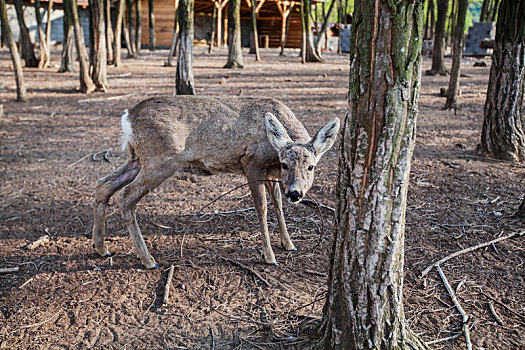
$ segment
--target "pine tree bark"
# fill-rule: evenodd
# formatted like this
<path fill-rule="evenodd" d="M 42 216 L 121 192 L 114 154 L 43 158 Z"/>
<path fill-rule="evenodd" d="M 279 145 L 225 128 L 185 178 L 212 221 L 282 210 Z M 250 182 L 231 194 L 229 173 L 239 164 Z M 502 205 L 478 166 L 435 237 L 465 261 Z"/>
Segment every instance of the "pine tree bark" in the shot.
<path fill-rule="evenodd" d="M 91 13 L 93 32 L 93 48 L 91 52 L 91 77 L 98 91 L 106 92 L 109 87 L 107 80 L 107 59 L 105 27 L 104 4 L 104 0 L 90 0 L 89 2 Z"/>
<path fill-rule="evenodd" d="M 394 2 L 360 0 L 355 3 L 350 59 L 350 76 L 348 110 L 340 136 L 336 223 L 331 253 L 327 300 L 324 307 L 322 324 L 320 329 L 322 337 L 317 347 L 327 349 L 426 349 L 426 345 L 408 329 L 404 316 L 402 291 L 403 281 L 405 216 L 409 175 L 414 144 L 420 84 L 421 47 L 423 35 L 423 1 L 401 0 Z"/>
<path fill-rule="evenodd" d="M 455 35 L 453 44 L 452 63 L 449 84 L 447 95 L 447 100 L 443 109 L 454 109 L 457 113 L 458 106 L 457 99 L 459 88 L 460 72 L 461 62 L 463 55 L 465 26 L 468 3 L 468 0 L 458 0 L 457 19 L 455 29 Z"/>
<path fill-rule="evenodd" d="M 40 46 L 40 50 L 38 66 L 40 68 L 44 68 L 49 66 L 50 60 L 50 49 L 47 44 L 48 42 L 46 38 L 46 35 L 43 29 L 42 23 L 42 19 L 40 11 L 40 0 L 35 0 L 34 5 L 35 15 L 37 22 L 38 33 Z"/>
<path fill-rule="evenodd" d="M 180 0 L 179 5 L 179 28 L 180 34 L 179 51 L 177 59 L 176 80 L 176 95 L 195 95 L 194 85 L 193 64 L 193 49 L 194 27 L 194 0 Z"/>
<path fill-rule="evenodd" d="M 115 29 L 115 35 L 113 48 L 114 54 L 113 62 L 116 67 L 120 67 L 122 62 L 121 61 L 121 40 L 122 32 L 123 18 L 125 10 L 125 0 L 119 0 L 118 10 L 117 15 Z"/>
<path fill-rule="evenodd" d="M 21 0 L 14 0 L 17 18 L 19 23 L 20 33 L 20 37 L 22 56 L 25 61 L 26 67 L 38 67 L 38 61 L 35 55 L 33 45 L 30 38 L 29 31 L 25 23 L 24 16 L 24 12 L 22 6 Z"/>
<path fill-rule="evenodd" d="M 502 0 L 499 11 L 496 30 L 495 45 L 493 53 L 487 95 L 484 110 L 484 119 L 480 143 L 477 148 L 478 154 L 491 156 L 500 159 L 521 162 L 525 161 L 525 140 L 524 127 L 525 119 L 523 101 L 525 78 L 525 20 L 525 0 Z"/>
<path fill-rule="evenodd" d="M 301 53 L 302 63 L 311 62 L 323 62 L 324 60 L 317 54 L 313 44 L 313 38 L 311 30 L 311 10 L 312 0 L 301 0 L 301 12 L 302 34 L 302 46 Z"/>
<path fill-rule="evenodd" d="M 76 47 L 78 53 L 79 63 L 79 68 L 80 92 L 88 94 L 95 91 L 96 87 L 92 79 L 89 74 L 89 68 L 88 55 L 86 51 L 83 34 L 80 23 L 78 11 L 78 5 L 77 0 L 64 0 L 64 3 L 68 2 L 68 6 L 71 8 L 71 12 L 74 30 Z"/>
<path fill-rule="evenodd" d="M 244 61 L 242 52 L 241 37 L 241 29 L 240 12 L 241 0 L 230 0 L 228 7 L 228 58 L 224 68 L 244 68 Z"/>
<path fill-rule="evenodd" d="M 155 51 L 156 40 L 155 33 L 155 23 L 154 6 L 154 2 L 153 0 L 149 0 L 148 3 L 149 24 L 149 39 L 150 45 L 149 50 L 151 51 Z"/>
<path fill-rule="evenodd" d="M 447 16 L 448 12 L 449 0 L 437 0 L 437 18 L 435 28 L 435 34 L 432 52 L 432 65 L 430 70 L 425 73 L 428 75 L 446 75 L 447 73 L 444 63 L 445 39 L 445 33 Z"/>
<path fill-rule="evenodd" d="M 13 65 L 16 84 L 17 100 L 22 102 L 27 100 L 27 95 L 25 86 L 24 82 L 22 66 L 20 57 L 16 43 L 13 39 L 8 20 L 6 4 L 5 0 L 0 0 L 0 19 L 2 32 L 2 36 L 6 44 L 10 51 L 11 60 Z"/>
<path fill-rule="evenodd" d="M 61 65 L 58 72 L 75 72 L 74 57 L 74 31 L 72 15 L 71 11 L 70 2 L 64 2 L 63 5 L 63 13 L 64 11 L 63 22 L 64 38 L 61 56 Z"/>

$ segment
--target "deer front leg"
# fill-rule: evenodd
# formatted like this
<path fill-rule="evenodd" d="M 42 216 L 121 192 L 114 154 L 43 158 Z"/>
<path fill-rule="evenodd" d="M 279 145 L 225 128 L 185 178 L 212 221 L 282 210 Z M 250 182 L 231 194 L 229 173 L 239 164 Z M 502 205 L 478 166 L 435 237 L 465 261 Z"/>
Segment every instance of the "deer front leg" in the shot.
<path fill-rule="evenodd" d="M 269 234 L 267 223 L 267 209 L 265 188 L 263 182 L 257 182 L 249 185 L 254 202 L 254 205 L 257 212 L 259 221 L 261 234 L 262 244 L 262 253 L 266 263 L 273 265 L 278 265 L 276 261 L 275 256 L 271 247 L 270 239 Z"/>
<path fill-rule="evenodd" d="M 271 181 L 273 182 L 266 182 L 265 184 L 268 191 L 274 207 L 278 223 L 280 235 L 281 244 L 284 249 L 290 251 L 296 251 L 297 249 L 294 245 L 290 238 L 284 218 L 282 206 L 282 198 L 279 183 Z"/>

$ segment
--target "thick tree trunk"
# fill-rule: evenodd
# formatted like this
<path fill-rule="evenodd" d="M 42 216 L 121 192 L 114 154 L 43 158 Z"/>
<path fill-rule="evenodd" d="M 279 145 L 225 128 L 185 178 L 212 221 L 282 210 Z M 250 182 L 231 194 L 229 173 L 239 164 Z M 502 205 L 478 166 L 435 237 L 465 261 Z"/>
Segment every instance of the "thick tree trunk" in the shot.
<path fill-rule="evenodd" d="M 230 0 L 228 7 L 228 58 L 227 62 L 223 68 L 243 68 L 244 62 L 242 51 L 241 38 L 241 29 L 240 12 L 241 0 Z"/>
<path fill-rule="evenodd" d="M 251 16 L 252 30 L 254 41 L 254 52 L 256 61 L 261 61 L 259 46 L 258 38 L 257 25 L 257 16 L 256 12 L 257 2 L 256 0 L 251 0 L 251 8 L 250 6 Z"/>
<path fill-rule="evenodd" d="M 89 2 L 91 13 L 93 32 L 93 49 L 91 53 L 91 75 L 92 79 L 95 84 L 98 91 L 106 92 L 109 88 L 107 80 L 107 64 L 106 41 L 105 29 L 104 0 L 90 0 Z"/>
<path fill-rule="evenodd" d="M 194 0 L 180 0 L 179 5 L 179 26 L 180 34 L 179 51 L 177 59 L 176 80 L 176 95 L 195 95 L 194 85 L 193 64 L 193 49 L 194 27 Z"/>
<path fill-rule="evenodd" d="M 155 51 L 156 40 L 155 33 L 155 23 L 154 6 L 154 2 L 153 0 L 149 0 L 148 3 L 149 24 L 149 43 L 150 45 L 149 50 L 151 51 Z"/>
<path fill-rule="evenodd" d="M 64 15 L 63 20 L 64 38 L 61 57 L 61 65 L 58 72 L 71 72 L 75 71 L 74 60 L 74 30 L 70 4 L 69 2 L 64 2 L 63 7 Z"/>
<path fill-rule="evenodd" d="M 503 0 L 499 9 L 494 50 L 493 54 L 486 100 L 484 108 L 484 120 L 480 143 L 476 149 L 479 154 L 486 155 L 500 159 L 522 162 L 525 160 L 525 142 L 524 125 L 525 119 L 523 101 L 525 78 L 525 20 L 525 0 Z"/>
<path fill-rule="evenodd" d="M 325 35 L 326 32 L 328 27 L 329 19 L 335 7 L 336 0 L 332 0 L 328 12 L 323 18 L 323 23 L 321 28 L 318 34 L 318 39 L 315 46 L 315 52 L 316 52 L 318 56 L 322 58 L 321 51 L 321 37 Z"/>
<path fill-rule="evenodd" d="M 404 316 L 402 291 L 403 281 L 405 214 L 409 174 L 414 143 L 420 81 L 421 46 L 423 35 L 423 1 L 403 0 L 395 2 L 356 1 L 350 52 L 350 78 L 348 114 L 344 121 L 341 137 L 337 194 L 338 204 L 331 256 L 327 298 L 324 308 L 321 330 L 322 340 L 318 345 L 325 349 L 424 349 L 426 345 L 408 330 Z"/>
<path fill-rule="evenodd" d="M 136 55 L 139 56 L 141 52 L 141 40 L 142 32 L 141 11 L 141 0 L 135 0 L 135 16 L 136 24 L 135 28 L 136 30 L 135 37 L 135 41 Z"/>
<path fill-rule="evenodd" d="M 110 65 L 114 63 L 114 56 L 113 47 L 112 43 L 114 42 L 114 34 L 112 25 L 110 4 L 112 0 L 106 0 L 105 7 L 106 30 L 107 63 L 108 64 Z"/>
<path fill-rule="evenodd" d="M 437 0 L 437 17 L 435 29 L 435 33 L 433 46 L 432 53 L 432 63 L 431 70 L 427 71 L 426 74 L 431 75 L 446 75 L 447 72 L 444 63 L 445 39 L 445 33 L 447 16 L 448 12 L 449 0 Z"/>
<path fill-rule="evenodd" d="M 76 47 L 78 53 L 80 70 L 79 74 L 80 84 L 80 91 L 84 93 L 90 93 L 95 91 L 96 87 L 94 83 L 89 74 L 89 69 L 88 54 L 87 54 L 82 31 L 79 18 L 77 0 L 66 0 L 63 2 L 67 2 L 71 9 L 72 18 L 73 22 L 75 37 Z"/>
<path fill-rule="evenodd" d="M 40 0 L 35 0 L 34 5 L 35 12 L 35 16 L 37 21 L 37 25 L 39 37 L 40 51 L 38 67 L 43 68 L 48 67 L 50 62 L 50 50 L 47 44 L 48 43 L 42 24 L 42 19 L 40 11 Z"/>
<path fill-rule="evenodd" d="M 311 30 L 311 10 L 312 0 L 301 0 L 302 34 L 302 49 L 301 55 L 303 63 L 310 62 L 321 62 L 325 60 L 318 56 L 314 47 L 313 42 L 313 38 Z"/>
<path fill-rule="evenodd" d="M 17 101 L 25 101 L 27 100 L 25 84 L 24 83 L 22 66 L 20 57 L 16 43 L 13 39 L 9 24 L 7 13 L 6 4 L 5 0 L 0 0 L 0 17 L 2 33 L 2 36 L 6 44 L 10 51 L 11 60 L 13 65 L 16 84 Z"/>
<path fill-rule="evenodd" d="M 22 6 L 21 0 L 14 0 L 17 18 L 19 23 L 20 33 L 20 40 L 22 52 L 22 56 L 25 61 L 26 67 L 38 67 L 38 60 L 37 60 L 34 52 L 33 45 L 30 38 L 29 31 L 25 23 L 24 16 L 24 12 Z"/>
<path fill-rule="evenodd" d="M 113 62 L 116 68 L 121 65 L 121 45 L 122 27 L 123 19 L 125 8 L 125 0 L 119 0 L 118 12 L 116 20 L 115 33 L 114 46 L 113 44 L 114 54 Z"/>
<path fill-rule="evenodd" d="M 466 17 L 468 4 L 468 0 L 459 0 L 457 11 L 457 19 L 455 28 L 455 35 L 453 45 L 453 49 L 452 64 L 446 103 L 443 109 L 453 109 L 457 112 L 457 99 L 459 88 L 460 73 L 461 61 L 463 56 L 464 40 L 465 34 L 464 36 Z"/>

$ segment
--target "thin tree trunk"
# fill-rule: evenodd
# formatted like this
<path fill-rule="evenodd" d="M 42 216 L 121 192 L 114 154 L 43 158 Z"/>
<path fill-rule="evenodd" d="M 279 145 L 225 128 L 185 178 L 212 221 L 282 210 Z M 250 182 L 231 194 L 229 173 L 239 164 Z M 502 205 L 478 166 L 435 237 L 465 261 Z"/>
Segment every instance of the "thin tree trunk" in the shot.
<path fill-rule="evenodd" d="M 284 55 L 284 49 L 285 49 L 288 37 L 290 21 L 291 15 L 292 15 L 291 8 L 290 11 L 290 12 L 286 19 L 285 30 L 283 42 L 281 46 L 281 48 L 280 55 Z M 289 6 L 291 7 L 291 5 Z"/>
<path fill-rule="evenodd" d="M 114 46 L 114 57 L 113 62 L 116 68 L 121 65 L 121 46 L 122 26 L 125 8 L 125 0 L 119 0 L 118 11 L 116 21 L 115 31 Z M 129 36 L 128 39 L 129 42 Z"/>
<path fill-rule="evenodd" d="M 91 75 L 92 79 L 95 84 L 98 91 L 106 92 L 109 88 L 107 80 L 107 64 L 106 41 L 105 29 L 104 0 L 90 0 L 89 3 L 92 17 L 93 35 L 93 49 L 91 53 Z"/>
<path fill-rule="evenodd" d="M 154 2 L 153 0 L 149 0 L 148 3 L 149 23 L 149 36 L 150 46 L 149 50 L 151 51 L 155 51 L 156 40 L 155 33 L 155 23 L 154 6 Z"/>
<path fill-rule="evenodd" d="M 494 3 L 491 14 L 490 21 L 495 21 L 496 19 L 496 15 L 497 15 L 500 2 L 500 0 L 494 0 Z"/>
<path fill-rule="evenodd" d="M 49 57 L 51 57 L 50 50 L 51 50 L 51 46 L 50 42 L 51 38 L 51 33 L 53 5 L 53 0 L 49 0 L 48 3 L 47 13 L 46 30 L 46 45 L 49 51 Z"/>
<path fill-rule="evenodd" d="M 136 47 L 136 27 L 134 11 L 134 0 L 127 0 L 127 14 L 128 12 L 127 20 L 128 18 L 127 24 L 130 44 L 129 47 L 128 54 L 130 54 L 129 57 L 135 57 L 137 56 Z"/>
<path fill-rule="evenodd" d="M 13 39 L 9 24 L 7 13 L 6 4 L 5 0 L 0 0 L 0 16 L 2 32 L 2 36 L 4 40 L 10 51 L 11 60 L 13 65 L 16 84 L 17 101 L 27 101 L 26 90 L 24 82 L 22 66 L 20 57 L 16 43 Z"/>
<path fill-rule="evenodd" d="M 136 28 L 136 34 L 135 38 L 136 42 L 135 46 L 136 50 L 136 55 L 139 56 L 141 52 L 141 42 L 142 32 L 141 11 L 141 0 L 135 0 L 135 9 L 136 13 L 135 17 L 136 23 L 135 30 Z"/>
<path fill-rule="evenodd" d="M 38 61 L 35 55 L 33 45 L 30 38 L 29 31 L 25 23 L 24 16 L 24 12 L 22 6 L 21 0 L 13 0 L 15 7 L 20 29 L 20 39 L 22 51 L 22 56 L 25 61 L 26 67 L 38 67 Z"/>
<path fill-rule="evenodd" d="M 61 65 L 58 72 L 75 72 L 74 59 L 74 32 L 72 16 L 71 10 L 69 1 L 63 4 L 63 9 L 64 15 L 63 20 L 64 38 L 61 57 Z"/>
<path fill-rule="evenodd" d="M 348 108 L 340 136 L 336 223 L 333 239 L 328 280 L 328 293 L 323 312 L 321 331 L 322 337 L 318 347 L 328 349 L 427 349 L 426 345 L 409 330 L 404 316 L 402 291 L 403 285 L 405 215 L 411 161 L 414 145 L 420 83 L 421 46 L 423 35 L 423 1 L 401 0 L 394 2 L 376 2 L 360 0 L 355 5 L 350 53 L 350 76 Z"/>
<path fill-rule="evenodd" d="M 217 15 L 217 10 L 216 3 L 217 2 L 213 1 L 212 24 L 211 22 L 211 34 L 210 41 L 209 45 L 208 52 L 210 55 L 212 53 L 215 40 L 216 33 L 217 31 L 216 27 Z"/>
<path fill-rule="evenodd" d="M 460 71 L 461 61 L 463 56 L 465 24 L 468 4 L 468 0 L 458 0 L 457 19 L 455 29 L 455 36 L 453 46 L 452 64 L 446 103 L 443 109 L 454 109 L 456 112 L 458 107 L 457 102 L 457 98 L 459 89 Z"/>
<path fill-rule="evenodd" d="M 193 49 L 194 27 L 194 0 L 180 0 L 179 5 L 179 24 L 180 36 L 179 51 L 177 59 L 176 82 L 176 95 L 195 95 L 193 69 Z"/>
<path fill-rule="evenodd" d="M 134 57 L 134 54 L 132 42 L 130 36 L 130 31 L 129 10 L 129 1 L 127 0 L 122 0 L 125 1 L 124 10 L 123 20 L 122 24 L 123 28 L 123 33 L 126 47 L 128 55 L 128 57 Z M 128 11 L 125 10 L 127 9 Z"/>
<path fill-rule="evenodd" d="M 172 39 L 168 56 L 168 60 L 165 64 L 165 66 L 173 66 L 173 57 L 176 56 L 177 47 L 180 42 L 180 32 L 179 23 L 180 5 L 179 7 L 177 3 L 177 7 L 175 11 L 174 31 L 173 34 Z"/>
<path fill-rule="evenodd" d="M 327 30 L 328 26 L 328 22 L 331 15 L 335 6 L 336 0 L 332 0 L 332 2 L 330 5 L 328 12 L 323 18 L 323 23 L 319 33 L 317 42 L 315 46 L 315 50 L 318 56 L 322 58 L 321 51 L 321 37 L 324 36 Z"/>
<path fill-rule="evenodd" d="M 230 0 L 228 7 L 228 58 L 224 68 L 243 68 L 244 64 L 244 61 L 242 53 L 241 38 L 241 29 L 240 12 L 241 0 Z"/>
<path fill-rule="evenodd" d="M 488 15 L 487 17 L 489 6 L 489 4 L 491 0 L 483 0 L 483 1 L 480 13 L 480 22 L 486 22 Z"/>
<path fill-rule="evenodd" d="M 446 19 L 447 21 L 448 8 L 449 0 L 437 0 L 437 18 L 435 30 L 435 34 L 432 52 L 432 65 L 430 70 L 425 73 L 431 75 L 446 75 L 447 72 L 444 63 L 445 39 Z"/>
<path fill-rule="evenodd" d="M 106 30 L 107 56 L 107 64 L 110 65 L 114 63 L 114 56 L 113 47 L 112 43 L 114 42 L 114 34 L 112 25 L 111 14 L 111 10 L 110 6 L 111 4 L 111 0 L 106 0 L 105 7 Z"/>
<path fill-rule="evenodd" d="M 256 9 L 257 5 L 257 1 L 255 0 L 251 0 L 251 8 L 250 6 L 251 15 L 252 29 L 254 40 L 255 61 L 261 61 L 259 46 L 258 40 L 257 21 Z"/>
<path fill-rule="evenodd" d="M 89 74 L 89 69 L 88 54 L 87 54 L 82 31 L 79 18 L 77 0 L 66 0 L 63 2 L 67 2 L 71 9 L 71 11 L 74 29 L 76 46 L 79 58 L 79 64 L 80 68 L 79 71 L 80 88 L 80 92 L 88 94 L 95 91 L 96 87 L 92 79 Z"/>
<path fill-rule="evenodd" d="M 35 16 L 37 21 L 38 32 L 40 48 L 40 54 L 38 66 L 40 68 L 44 68 L 49 66 L 50 60 L 50 50 L 47 45 L 47 41 L 45 33 L 43 29 L 42 23 L 42 19 L 40 11 L 40 0 L 35 0 L 34 5 L 35 12 Z"/>
<path fill-rule="evenodd" d="M 455 30 L 455 26 L 456 12 L 457 6 L 456 1 L 452 1 L 451 13 L 449 18 L 448 25 L 448 35 L 446 36 L 446 40 L 447 46 L 453 41 Z"/>
<path fill-rule="evenodd" d="M 311 20 L 310 16 L 311 10 L 311 0 L 301 0 L 302 34 L 303 41 L 302 48 L 302 53 L 301 55 L 303 63 L 310 62 L 321 62 L 325 60 L 320 57 L 317 54 L 313 44 L 313 38 L 311 30 Z"/>
<path fill-rule="evenodd" d="M 523 101 L 525 80 L 525 20 L 525 0 L 502 0 L 499 10 L 496 31 L 495 43 L 486 100 L 484 108 L 484 119 L 480 143 L 476 149 L 479 154 L 517 162 L 525 162 L 525 138 L 524 129 L 525 117 Z"/>

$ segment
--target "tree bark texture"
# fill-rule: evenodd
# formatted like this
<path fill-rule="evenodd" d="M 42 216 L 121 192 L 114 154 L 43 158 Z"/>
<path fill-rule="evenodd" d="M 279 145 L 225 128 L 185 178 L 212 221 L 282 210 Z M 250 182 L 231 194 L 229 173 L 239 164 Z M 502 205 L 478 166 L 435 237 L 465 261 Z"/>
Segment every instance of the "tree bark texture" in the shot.
<path fill-rule="evenodd" d="M 112 25 L 111 14 L 111 2 L 110 0 L 106 0 L 105 7 L 106 30 L 107 63 L 108 64 L 110 65 L 114 63 L 114 56 L 113 47 L 112 43 L 114 42 L 114 33 Z"/>
<path fill-rule="evenodd" d="M 6 4 L 5 0 L 0 0 L 0 17 L 2 33 L 2 36 L 6 44 L 10 51 L 11 60 L 13 65 L 16 84 L 17 101 L 27 101 L 26 90 L 24 82 L 22 66 L 20 57 L 16 43 L 13 39 L 8 20 Z"/>
<path fill-rule="evenodd" d="M 468 0 L 459 0 L 458 2 L 456 27 L 453 45 L 452 62 L 449 84 L 447 95 L 447 100 L 443 109 L 453 109 L 457 112 L 457 99 L 459 88 L 460 73 L 461 61 L 463 56 L 465 24 L 468 4 Z"/>
<path fill-rule="evenodd" d="M 257 61 L 261 61 L 259 46 L 258 34 L 257 27 L 257 16 L 256 12 L 257 2 L 256 0 L 251 0 L 251 8 L 250 6 L 251 17 L 252 29 L 254 41 L 254 46 L 255 60 Z"/>
<path fill-rule="evenodd" d="M 340 136 L 336 223 L 331 253 L 327 300 L 324 306 L 320 346 L 325 349 L 424 349 L 426 345 L 408 329 L 404 318 L 402 289 L 403 283 L 405 214 L 409 174 L 414 145 L 420 83 L 421 47 L 423 37 L 424 1 L 404 0 L 395 2 L 362 0 L 355 3 L 350 52 L 350 74 L 348 110 Z"/>
<path fill-rule="evenodd" d="M 107 80 L 107 62 L 106 39 L 105 31 L 104 0 L 90 0 L 89 2 L 91 13 L 93 32 L 93 49 L 91 53 L 91 77 L 96 86 L 96 89 L 103 92 L 107 91 L 109 87 Z"/>
<path fill-rule="evenodd" d="M 21 0 L 13 0 L 15 8 L 20 29 L 20 39 L 22 55 L 25 61 L 26 67 L 38 67 L 38 60 L 37 60 L 34 52 L 33 45 L 30 38 L 29 31 L 25 23 L 24 16 L 24 12 L 22 6 Z"/>
<path fill-rule="evenodd" d="M 302 36 L 303 40 L 302 47 L 302 62 L 321 62 L 325 60 L 318 56 L 314 47 L 313 42 L 313 36 L 311 30 L 312 25 L 311 22 L 311 14 L 312 0 L 301 0 L 302 31 L 303 35 Z"/>
<path fill-rule="evenodd" d="M 228 6 L 228 58 L 224 68 L 243 68 L 244 62 L 242 51 L 241 38 L 241 27 L 240 12 L 241 0 L 230 0 Z"/>
<path fill-rule="evenodd" d="M 194 27 L 194 0 L 180 0 L 178 9 L 180 38 L 179 45 L 179 50 L 177 59 L 176 80 L 176 95 L 195 95 L 194 85 L 193 64 L 193 49 Z"/>
<path fill-rule="evenodd" d="M 125 32 L 127 30 L 128 35 L 127 38 L 129 41 L 129 46 L 127 41 L 126 44 L 128 48 L 128 53 L 129 57 L 136 57 L 136 46 L 135 35 L 136 37 L 135 18 L 133 9 L 134 7 L 134 0 L 127 0 L 127 24 L 125 27 Z"/>
<path fill-rule="evenodd" d="M 447 16 L 448 12 L 449 0 L 437 0 L 437 17 L 435 29 L 435 34 L 432 52 L 432 63 L 431 70 L 427 72 L 427 74 L 434 75 L 438 74 L 441 75 L 446 75 L 446 69 L 444 63 L 445 39 L 445 33 Z"/>
<path fill-rule="evenodd" d="M 149 24 L 149 43 L 150 45 L 149 50 L 151 51 L 155 51 L 156 40 L 155 33 L 155 23 L 154 6 L 154 2 L 153 0 L 149 0 L 148 3 Z"/>
<path fill-rule="evenodd" d="M 40 11 L 40 0 L 35 0 L 34 5 L 35 12 L 35 16 L 37 21 L 38 35 L 39 37 L 40 49 L 38 67 L 43 68 L 48 67 L 50 62 L 50 49 L 48 46 L 48 42 L 42 24 L 42 19 Z"/>
<path fill-rule="evenodd" d="M 64 38 L 61 57 L 61 65 L 58 72 L 71 72 L 75 71 L 74 60 L 74 33 L 73 20 L 71 11 L 70 2 L 66 1 L 63 5 L 63 9 L 64 15 L 63 20 Z"/>
<path fill-rule="evenodd" d="M 86 51 L 83 34 L 80 23 L 78 11 L 78 5 L 77 0 L 66 0 L 63 2 L 67 2 L 71 9 L 75 38 L 76 48 L 78 53 L 79 59 L 79 68 L 80 92 L 85 93 L 90 93 L 95 91 L 96 87 L 89 73 L 89 66 L 88 55 Z"/>
<path fill-rule="evenodd" d="M 484 121 L 481 136 L 481 142 L 477 148 L 478 153 L 491 156 L 500 159 L 521 162 L 525 161 L 525 145 L 523 101 L 525 74 L 525 17 L 525 0 L 502 0 L 498 15 L 495 43 L 486 100 L 484 108 Z"/>
<path fill-rule="evenodd" d="M 135 38 L 136 44 L 135 42 L 136 53 L 137 57 L 141 52 L 141 40 L 142 32 L 141 11 L 141 0 L 135 0 L 135 17 L 136 23 L 135 30 L 136 30 L 135 34 Z"/>
<path fill-rule="evenodd" d="M 117 67 L 121 66 L 121 43 L 122 29 L 123 19 L 125 8 L 125 0 L 119 0 L 118 10 L 117 15 L 115 27 L 115 35 L 113 49 L 114 53 L 113 64 Z M 128 40 L 129 42 L 129 37 Z"/>

